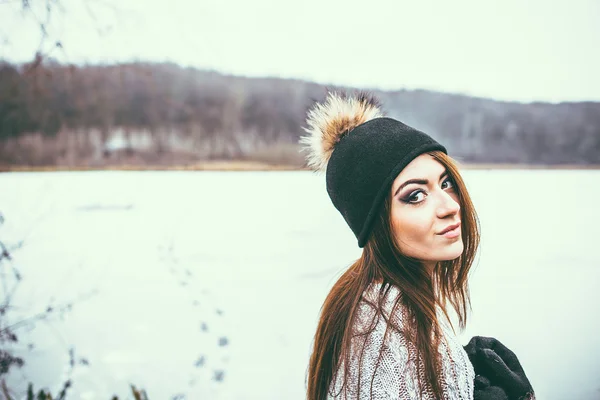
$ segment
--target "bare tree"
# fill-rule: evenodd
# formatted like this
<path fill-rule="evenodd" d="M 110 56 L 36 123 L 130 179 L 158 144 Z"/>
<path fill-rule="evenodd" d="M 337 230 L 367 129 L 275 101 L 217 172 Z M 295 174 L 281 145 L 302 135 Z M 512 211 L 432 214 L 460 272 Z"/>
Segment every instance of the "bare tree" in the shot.
<path fill-rule="evenodd" d="M 59 33 L 67 26 L 72 25 L 77 18 L 69 14 L 74 6 L 81 7 L 90 22 L 78 25 L 88 29 L 93 29 L 100 37 L 110 33 L 121 18 L 128 14 L 124 9 L 118 6 L 110 0 L 82 0 L 75 3 L 62 0 L 0 0 L 0 11 L 5 14 L 12 14 L 16 20 L 20 19 L 29 24 L 33 29 L 37 29 L 39 38 L 37 46 L 32 51 L 32 61 L 28 68 L 35 68 L 45 59 L 51 58 L 68 60 L 68 47 Z M 13 32 L 7 27 L 0 27 L 0 43 L 3 53 L 8 53 L 16 40 L 13 36 Z"/>

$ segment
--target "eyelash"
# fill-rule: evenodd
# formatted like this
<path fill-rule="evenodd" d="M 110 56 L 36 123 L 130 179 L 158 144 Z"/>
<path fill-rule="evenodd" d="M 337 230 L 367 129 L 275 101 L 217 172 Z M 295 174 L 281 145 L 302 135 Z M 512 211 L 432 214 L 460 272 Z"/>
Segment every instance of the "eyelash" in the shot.
<path fill-rule="evenodd" d="M 411 192 L 408 197 L 402 198 L 401 197 L 401 201 L 407 204 L 418 205 L 420 205 L 423 201 L 424 200 L 418 201 L 410 201 L 420 193 L 428 194 L 424 191 L 425 190 L 419 189 L 418 190 Z M 448 189 L 452 189 L 454 188 L 454 184 L 449 176 L 442 183 L 443 186 L 446 182 L 451 185 Z M 442 189 L 445 190 L 447 189 Z"/>

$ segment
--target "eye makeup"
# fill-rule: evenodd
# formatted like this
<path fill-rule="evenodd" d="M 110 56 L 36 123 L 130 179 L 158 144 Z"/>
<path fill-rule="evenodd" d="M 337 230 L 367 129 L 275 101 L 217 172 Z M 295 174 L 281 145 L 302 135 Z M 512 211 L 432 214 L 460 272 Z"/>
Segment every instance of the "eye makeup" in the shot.
<path fill-rule="evenodd" d="M 412 205 L 420 204 L 424 199 L 419 200 L 418 197 L 421 193 L 425 196 L 429 195 L 425 190 L 421 189 L 410 191 L 404 195 L 399 196 L 399 200 L 407 204 L 414 204 Z M 447 183 L 449 184 L 449 187 L 445 188 L 442 187 L 442 190 L 454 189 L 454 183 L 451 178 L 445 172 L 439 179 L 444 179 L 441 184 L 442 186 Z M 409 184 L 423 184 L 425 185 L 429 182 L 426 180 L 419 180 L 418 183 L 415 179 L 415 181 L 408 181 L 405 186 Z M 424 181 L 426 183 L 420 183 Z"/>

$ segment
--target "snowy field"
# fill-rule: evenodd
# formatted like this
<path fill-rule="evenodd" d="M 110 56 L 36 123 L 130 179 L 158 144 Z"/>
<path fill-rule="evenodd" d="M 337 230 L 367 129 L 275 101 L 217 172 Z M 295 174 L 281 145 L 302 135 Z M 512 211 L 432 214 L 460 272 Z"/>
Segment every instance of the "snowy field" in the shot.
<path fill-rule="evenodd" d="M 0 238 L 9 244 L 24 239 L 24 246 L 15 252 L 13 264 L 24 277 L 13 299 L 13 319 L 20 313 L 28 316 L 52 304 L 74 303 L 70 311 L 17 331 L 21 340 L 13 349 L 26 358 L 26 366 L 9 377 L 14 388 L 30 380 L 56 390 L 65 379 L 74 380 L 70 399 L 108 399 L 114 394 L 126 395 L 129 383 L 146 388 L 151 399 L 303 399 L 310 346 L 322 301 L 335 279 L 359 254 L 354 237 L 330 202 L 324 189 L 324 177 L 307 172 L 81 172 L 73 173 L 0 173 L 0 210 L 7 221 L 0 228 Z M 471 279 L 473 314 L 461 339 L 465 345 L 473 334 L 497 337 L 518 355 L 540 400 L 600 399 L 600 254 L 598 250 L 600 215 L 600 171 L 465 171 L 465 175 L 482 223 L 482 248 Z M 75 367 L 69 367 L 70 347 L 74 347 Z"/>

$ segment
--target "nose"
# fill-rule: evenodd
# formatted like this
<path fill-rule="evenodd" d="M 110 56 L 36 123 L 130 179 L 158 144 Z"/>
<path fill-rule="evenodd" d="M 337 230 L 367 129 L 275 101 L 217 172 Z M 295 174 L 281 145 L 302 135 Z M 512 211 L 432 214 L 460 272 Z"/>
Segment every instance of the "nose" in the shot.
<path fill-rule="evenodd" d="M 437 209 L 437 216 L 440 218 L 445 218 L 449 216 L 453 216 L 457 214 L 460 210 L 460 206 L 457 198 L 455 194 L 452 195 L 446 191 L 440 190 L 439 201 Z"/>

